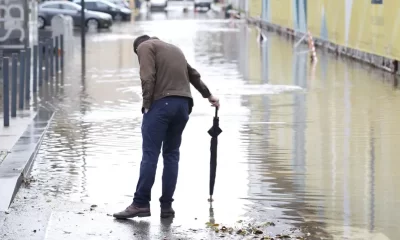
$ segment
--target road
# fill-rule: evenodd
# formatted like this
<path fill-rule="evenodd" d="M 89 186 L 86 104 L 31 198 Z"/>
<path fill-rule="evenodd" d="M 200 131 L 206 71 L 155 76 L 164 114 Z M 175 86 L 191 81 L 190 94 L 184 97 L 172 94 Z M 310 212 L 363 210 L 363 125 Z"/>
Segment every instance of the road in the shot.
<path fill-rule="evenodd" d="M 268 40 L 262 43 L 257 42 L 257 31 L 242 23 L 219 19 L 214 13 L 184 13 L 177 7 L 168 11 L 138 16 L 135 22 L 117 24 L 109 31 L 88 34 L 87 41 L 86 71 L 82 74 L 79 59 L 79 38 L 75 39 L 77 47 L 76 60 L 69 63 L 64 85 L 50 94 L 56 113 L 38 154 L 32 173 L 32 179 L 18 194 L 0 231 L 1 240 L 68 239 L 219 239 L 221 234 L 206 230 L 206 223 L 212 221 L 225 226 L 238 226 L 241 221 L 256 226 L 270 221 L 276 224 L 263 229 L 264 235 L 288 234 L 295 235 L 302 233 L 310 239 L 396 239 L 400 232 L 398 228 L 400 200 L 400 181 L 397 145 L 400 139 L 400 126 L 398 122 L 400 98 L 398 89 L 386 83 L 391 76 L 369 67 L 322 52 L 318 52 L 319 62 L 314 66 L 310 64 L 304 45 L 294 49 L 294 42 L 272 33 L 267 34 Z M 210 136 L 206 133 L 212 123 L 213 109 L 194 89 L 195 105 L 183 137 L 179 177 L 174 205 L 177 215 L 173 222 L 160 221 L 157 199 L 161 192 L 161 162 L 157 170 L 157 179 L 153 190 L 152 217 L 138 220 L 119 222 L 109 215 L 126 207 L 131 202 L 137 181 L 141 156 L 141 90 L 138 61 L 132 50 L 132 41 L 141 34 L 147 34 L 177 45 L 182 48 L 189 62 L 198 69 L 213 93 L 221 98 L 220 125 L 224 132 L 220 135 L 219 158 L 212 217 L 208 202 L 209 152 Z M 228 239 L 241 237 L 227 234 Z"/>

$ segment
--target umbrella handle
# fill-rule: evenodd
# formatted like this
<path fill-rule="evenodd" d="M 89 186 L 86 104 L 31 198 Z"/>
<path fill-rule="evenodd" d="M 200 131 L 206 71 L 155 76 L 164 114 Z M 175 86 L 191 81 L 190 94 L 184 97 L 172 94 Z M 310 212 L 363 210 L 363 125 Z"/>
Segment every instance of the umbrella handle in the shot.
<path fill-rule="evenodd" d="M 217 119 L 218 115 L 218 107 L 215 107 L 215 116 Z"/>

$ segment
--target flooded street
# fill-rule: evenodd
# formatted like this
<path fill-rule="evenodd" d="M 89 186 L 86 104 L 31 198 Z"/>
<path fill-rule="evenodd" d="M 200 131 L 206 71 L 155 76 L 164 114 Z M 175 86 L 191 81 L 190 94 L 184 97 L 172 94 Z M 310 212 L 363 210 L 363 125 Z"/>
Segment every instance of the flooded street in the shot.
<path fill-rule="evenodd" d="M 87 36 L 86 72 L 82 77 L 79 59 L 80 38 L 76 38 L 76 60 L 68 64 L 63 86 L 53 91 L 55 115 L 38 154 L 32 172 L 35 181 L 31 186 L 38 194 L 69 202 L 80 202 L 102 206 L 110 213 L 121 210 L 131 203 L 138 179 L 141 156 L 141 87 L 138 62 L 132 48 L 133 41 L 138 35 L 147 34 L 179 46 L 186 55 L 188 62 L 199 71 L 212 93 L 221 98 L 220 125 L 223 131 L 219 138 L 218 161 L 214 208 L 215 222 L 230 225 L 244 219 L 257 222 L 275 222 L 276 226 L 268 229 L 274 234 L 285 232 L 291 233 L 290 228 L 300 229 L 312 239 L 397 239 L 400 233 L 400 179 L 397 144 L 400 140 L 400 92 L 388 83 L 391 76 L 361 64 L 337 58 L 330 54 L 317 52 L 319 60 L 316 66 L 311 66 L 305 47 L 293 48 L 295 43 L 272 33 L 267 34 L 268 40 L 261 44 L 257 42 L 257 31 L 245 25 L 215 18 L 210 13 L 188 14 L 173 12 L 166 13 L 160 12 L 148 17 L 140 16 L 138 22 L 115 24 L 110 32 L 92 33 Z M 141 231 L 172 239 L 174 232 L 184 229 L 204 228 L 206 222 L 210 222 L 208 197 L 210 144 L 210 137 L 207 132 L 211 126 L 214 111 L 193 87 L 195 105 L 183 136 L 179 176 L 174 205 L 177 215 L 173 224 L 175 231 L 167 233 L 157 227 L 160 221 L 158 216 L 161 191 L 162 158 L 160 157 L 155 184 L 152 193 L 152 218 L 138 220 Z M 190 239 L 213 237 L 193 234 Z M 163 239 L 149 237 L 144 239 Z"/>

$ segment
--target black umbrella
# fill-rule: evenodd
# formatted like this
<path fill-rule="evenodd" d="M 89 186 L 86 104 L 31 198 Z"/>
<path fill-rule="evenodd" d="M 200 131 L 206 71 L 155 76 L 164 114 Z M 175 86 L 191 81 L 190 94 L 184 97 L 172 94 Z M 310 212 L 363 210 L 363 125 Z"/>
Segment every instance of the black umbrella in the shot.
<path fill-rule="evenodd" d="M 210 197 L 209 201 L 211 202 L 212 201 L 212 197 L 214 190 L 215 181 L 216 175 L 217 159 L 217 155 L 218 135 L 223 132 L 222 131 L 219 126 L 218 108 L 216 106 L 215 111 L 215 115 L 213 119 L 213 125 L 208 132 L 212 138 L 211 139 L 211 143 L 210 150 L 211 154 L 210 161 L 210 172 L 209 193 Z"/>

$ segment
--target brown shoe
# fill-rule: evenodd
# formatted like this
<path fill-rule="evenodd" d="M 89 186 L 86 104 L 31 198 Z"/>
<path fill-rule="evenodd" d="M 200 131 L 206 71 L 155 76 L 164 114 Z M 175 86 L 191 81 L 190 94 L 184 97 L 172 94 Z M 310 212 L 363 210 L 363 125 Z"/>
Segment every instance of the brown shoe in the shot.
<path fill-rule="evenodd" d="M 147 217 L 151 216 L 150 208 L 140 208 L 133 205 L 128 206 L 124 211 L 113 214 L 113 217 L 117 219 L 124 219 L 138 217 Z"/>

